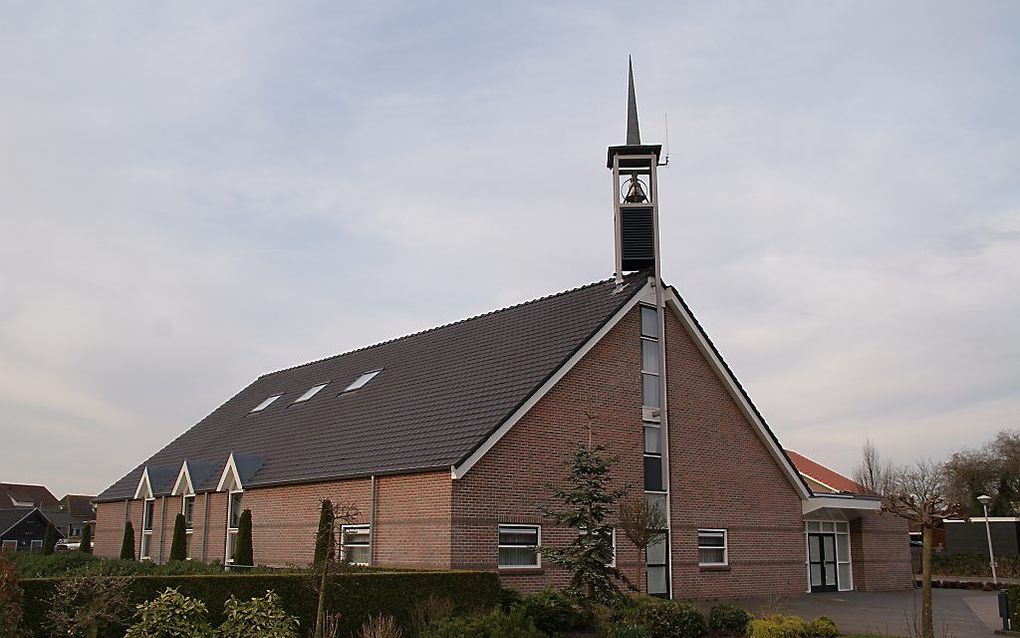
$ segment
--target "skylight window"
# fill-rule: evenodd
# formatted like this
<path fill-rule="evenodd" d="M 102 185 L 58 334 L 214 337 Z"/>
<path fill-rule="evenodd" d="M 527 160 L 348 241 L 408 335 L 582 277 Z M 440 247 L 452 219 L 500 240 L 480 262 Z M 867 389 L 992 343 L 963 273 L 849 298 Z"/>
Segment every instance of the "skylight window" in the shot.
<path fill-rule="evenodd" d="M 363 374 L 342 391 L 344 392 L 348 392 L 356 390 L 364 386 L 383 370 L 381 369 L 373 371 L 367 372 Z"/>
<path fill-rule="evenodd" d="M 312 387 L 294 401 L 296 403 L 307 401 L 325 387 L 329 383 L 322 383 Z"/>
<path fill-rule="evenodd" d="M 262 411 L 282 396 L 282 394 L 278 394 L 269 397 L 255 407 L 250 411 L 253 413 Z"/>

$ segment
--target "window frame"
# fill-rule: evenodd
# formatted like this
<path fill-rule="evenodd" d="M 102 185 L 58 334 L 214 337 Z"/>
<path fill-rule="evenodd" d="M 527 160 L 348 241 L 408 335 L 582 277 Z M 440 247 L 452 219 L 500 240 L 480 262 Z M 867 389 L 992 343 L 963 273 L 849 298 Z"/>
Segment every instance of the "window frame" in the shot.
<path fill-rule="evenodd" d="M 30 540 L 30 545 L 29 549 L 30 553 L 34 553 L 37 551 L 42 552 L 44 544 L 44 540 L 35 539 Z"/>
<path fill-rule="evenodd" d="M 236 552 L 236 543 L 239 527 L 237 526 L 231 526 L 232 522 L 233 506 L 234 495 L 239 494 L 243 496 L 243 490 L 236 489 L 228 491 L 226 514 L 226 534 L 224 564 L 231 565 L 235 562 L 232 554 Z M 240 513 L 238 513 L 238 525 L 239 523 Z M 241 510 L 243 513 L 243 506 Z"/>
<path fill-rule="evenodd" d="M 182 507 L 181 512 L 185 519 L 185 528 L 188 533 L 192 532 L 194 528 L 194 506 L 196 499 L 196 495 L 192 493 L 193 494 L 186 494 L 182 496 Z M 191 504 L 191 512 L 189 517 L 188 506 L 189 501 Z"/>
<path fill-rule="evenodd" d="M 728 530 L 724 528 L 699 528 L 697 531 L 698 537 L 697 541 L 698 551 L 698 563 L 699 567 L 724 567 L 729 566 L 729 557 Z M 712 550 L 722 549 L 723 557 L 722 562 L 702 562 L 701 549 Z M 701 540 L 702 534 L 722 534 L 722 545 L 703 545 Z"/>
<path fill-rule="evenodd" d="M 249 414 L 257 413 L 262 412 L 282 397 L 284 393 L 283 392 L 277 394 L 269 396 L 250 410 Z"/>
<path fill-rule="evenodd" d="M 341 526 L 340 549 L 342 558 L 346 558 L 348 547 L 355 547 L 359 548 L 368 547 L 368 562 L 359 562 L 349 561 L 350 565 L 369 566 L 372 564 L 372 533 L 370 524 L 350 524 Z M 367 536 L 367 542 L 363 543 L 348 543 L 348 531 L 355 531 L 364 532 Z"/>
<path fill-rule="evenodd" d="M 542 569 L 542 559 L 540 550 L 541 546 L 542 526 L 534 524 L 501 523 L 497 525 L 497 570 L 538 570 Z M 509 549 L 512 548 L 517 549 L 521 548 L 534 549 L 535 557 L 535 565 L 502 565 L 498 551 L 505 548 Z M 503 544 L 500 537 L 504 531 L 517 530 L 524 530 L 522 529 L 535 530 L 536 545 Z"/>
<path fill-rule="evenodd" d="M 0 544 L 0 554 L 17 553 L 19 544 L 17 539 L 4 539 Z"/>
<path fill-rule="evenodd" d="M 296 404 L 306 402 L 311 399 L 331 383 L 327 381 L 322 383 L 318 383 L 312 386 L 291 403 Z"/>
<path fill-rule="evenodd" d="M 383 367 L 378 369 L 367 371 L 360 375 L 340 392 L 341 395 L 347 393 L 356 391 L 364 387 L 383 371 Z"/>

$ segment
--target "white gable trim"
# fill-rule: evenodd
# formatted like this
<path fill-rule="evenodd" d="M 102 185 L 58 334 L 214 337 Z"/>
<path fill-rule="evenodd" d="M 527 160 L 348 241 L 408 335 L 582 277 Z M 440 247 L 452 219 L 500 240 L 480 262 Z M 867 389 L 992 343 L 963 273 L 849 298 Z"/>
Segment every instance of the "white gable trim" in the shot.
<path fill-rule="evenodd" d="M 642 300 L 647 302 L 651 301 L 645 298 L 651 290 L 650 284 L 646 282 L 632 298 L 622 307 L 564 364 L 523 404 L 465 460 L 459 465 L 450 466 L 452 479 L 460 479 L 543 397 L 625 316 Z"/>
<path fill-rule="evenodd" d="M 148 467 L 147 465 L 143 471 L 133 497 L 135 499 L 146 498 L 146 499 L 154 497 L 150 479 L 149 480 Z"/>
<path fill-rule="evenodd" d="M 802 476 L 808 480 L 818 484 L 825 488 L 830 490 L 834 493 L 841 493 L 841 491 L 810 475 L 804 472 L 801 472 Z"/>
<path fill-rule="evenodd" d="M 220 479 L 217 485 L 217 491 L 224 491 L 228 482 L 228 478 L 232 477 L 235 485 L 235 490 L 243 490 L 243 486 L 240 479 L 233 453 L 231 453 L 226 463 Z"/>
<path fill-rule="evenodd" d="M 666 286 L 666 301 L 680 319 L 702 353 L 708 361 L 745 417 L 754 427 L 756 433 L 769 451 L 774 460 L 778 463 L 795 489 L 804 501 L 814 497 L 771 434 L 767 426 L 749 400 L 728 368 L 722 361 L 719 355 L 684 305 L 680 303 L 672 287 Z"/>
<path fill-rule="evenodd" d="M 174 496 L 183 495 L 192 495 L 195 493 L 189 470 L 187 460 L 182 463 L 181 469 L 175 483 L 171 494 Z"/>

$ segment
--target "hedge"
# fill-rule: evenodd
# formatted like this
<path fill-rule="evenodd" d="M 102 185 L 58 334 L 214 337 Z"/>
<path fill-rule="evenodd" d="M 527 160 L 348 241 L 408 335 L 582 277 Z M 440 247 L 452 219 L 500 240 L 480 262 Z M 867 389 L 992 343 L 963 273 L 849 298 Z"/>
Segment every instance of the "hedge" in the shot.
<path fill-rule="evenodd" d="M 1010 585 L 1008 589 L 1009 605 L 1010 609 L 1011 625 L 1014 628 L 1020 627 L 1020 586 L 1016 585 Z"/>
<path fill-rule="evenodd" d="M 382 613 L 391 615 L 405 628 L 411 626 L 412 613 L 417 603 L 431 595 L 448 598 L 455 603 L 457 613 L 468 613 L 497 607 L 500 601 L 500 588 L 497 574 L 488 572 L 390 572 L 341 574 L 334 576 L 327 597 L 327 611 L 340 614 L 341 636 L 347 636 L 358 630 L 369 617 Z M 168 587 L 204 601 L 209 609 L 211 623 L 216 627 L 222 620 L 224 602 L 232 595 L 244 600 L 263 595 L 269 589 L 281 596 L 286 611 L 298 617 L 303 631 L 314 626 L 316 605 L 315 580 L 313 574 L 218 574 L 208 575 L 112 576 L 129 581 L 129 594 L 132 605 L 150 600 Z M 48 612 L 49 601 L 60 578 L 38 578 L 19 581 L 25 593 L 25 618 L 29 620 L 31 633 L 37 638 L 49 638 L 43 622 Z M 100 638 L 118 638 L 123 635 L 123 629 L 113 628 Z"/>
<path fill-rule="evenodd" d="M 991 577 L 991 571 L 987 554 L 932 554 L 933 575 L 940 576 Z M 1020 578 L 1020 556 L 996 556 L 997 576 L 1003 578 Z M 915 561 L 915 572 L 920 574 L 920 565 Z"/>

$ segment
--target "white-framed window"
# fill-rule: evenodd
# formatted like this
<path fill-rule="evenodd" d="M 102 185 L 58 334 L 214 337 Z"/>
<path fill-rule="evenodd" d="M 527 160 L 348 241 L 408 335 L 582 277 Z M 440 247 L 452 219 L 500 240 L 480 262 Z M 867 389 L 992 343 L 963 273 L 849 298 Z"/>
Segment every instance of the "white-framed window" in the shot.
<path fill-rule="evenodd" d="M 140 559 L 150 559 L 151 547 L 151 543 L 154 526 L 155 498 L 146 498 L 143 503 L 142 535 L 140 545 Z"/>
<path fill-rule="evenodd" d="M 41 553 L 43 549 L 43 540 L 31 540 L 30 549 L 31 553 Z"/>
<path fill-rule="evenodd" d="M 641 360 L 642 394 L 643 406 L 654 410 L 661 408 L 660 367 L 660 344 L 658 340 L 658 317 L 656 308 L 641 305 Z"/>
<path fill-rule="evenodd" d="M 723 566 L 728 565 L 727 531 L 724 529 L 698 529 L 698 558 L 699 566 Z"/>
<path fill-rule="evenodd" d="M 649 544 L 646 550 L 646 590 L 649 595 L 669 597 L 669 582 L 668 573 L 669 545 L 667 533 L 664 531 Z"/>
<path fill-rule="evenodd" d="M 310 399 L 314 396 L 320 391 L 327 386 L 329 382 L 325 383 L 318 384 L 312 387 L 296 399 L 295 399 L 294 403 L 299 403 L 304 402 Z"/>
<path fill-rule="evenodd" d="M 11 553 L 16 553 L 18 546 L 18 540 L 2 540 L 2 553 L 6 554 Z"/>
<path fill-rule="evenodd" d="M 186 560 L 191 560 L 191 542 L 193 534 L 195 494 L 187 494 L 182 497 L 182 511 L 185 521 L 185 552 Z"/>
<path fill-rule="evenodd" d="M 853 589 L 853 578 L 849 531 L 849 523 L 845 521 L 828 521 L 814 520 L 805 522 L 806 556 L 809 591 L 815 586 L 831 583 L 827 572 L 831 571 L 818 563 L 830 565 L 835 562 L 836 568 L 836 582 L 838 591 L 849 591 Z M 831 540 L 827 541 L 824 537 L 831 534 Z M 826 552 L 824 557 L 818 556 L 821 552 Z M 834 548 L 835 561 L 831 559 Z M 829 542 L 833 545 L 830 550 Z"/>
<path fill-rule="evenodd" d="M 371 532 L 370 525 L 343 525 L 341 529 L 341 557 L 352 564 L 359 565 L 369 565 L 371 561 Z"/>
<path fill-rule="evenodd" d="M 498 567 L 504 569 L 537 568 L 541 567 L 541 559 L 538 549 L 541 544 L 541 527 L 537 525 L 502 525 L 498 525 Z"/>
<path fill-rule="evenodd" d="M 243 491 L 236 490 L 228 492 L 227 523 L 226 550 L 225 562 L 228 564 L 233 563 L 236 551 L 236 545 L 239 521 L 242 510 L 242 503 Z"/>

